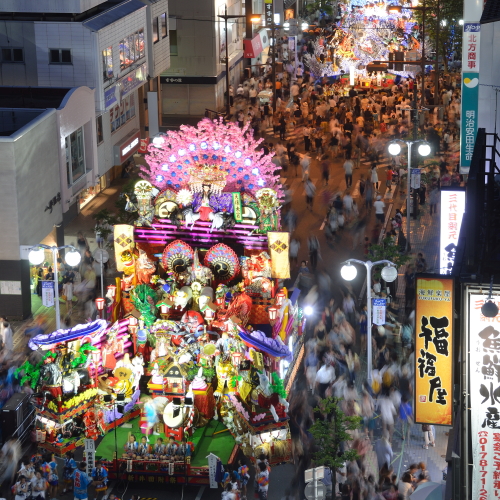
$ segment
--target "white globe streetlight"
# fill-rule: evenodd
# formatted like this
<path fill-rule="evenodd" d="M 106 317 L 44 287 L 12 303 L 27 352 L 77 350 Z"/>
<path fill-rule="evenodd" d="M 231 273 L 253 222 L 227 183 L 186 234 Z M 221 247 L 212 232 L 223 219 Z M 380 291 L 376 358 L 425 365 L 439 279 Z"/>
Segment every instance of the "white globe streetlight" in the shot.
<path fill-rule="evenodd" d="M 70 266 L 73 267 L 77 266 L 80 263 L 81 259 L 81 255 L 78 251 L 72 250 L 71 251 L 66 253 L 65 258 L 66 263 Z"/>
<path fill-rule="evenodd" d="M 308 305 L 304 307 L 304 314 L 307 316 L 311 316 L 313 314 L 313 310 L 312 306 Z"/>
<path fill-rule="evenodd" d="M 429 155 L 431 151 L 431 148 L 429 144 L 425 143 L 418 145 L 418 151 L 420 155 L 424 157 Z"/>
<path fill-rule="evenodd" d="M 350 263 L 348 261 L 340 270 L 342 278 L 347 281 L 351 281 L 356 278 L 357 273 L 357 268 Z"/>
<path fill-rule="evenodd" d="M 31 264 L 36 266 L 41 264 L 44 260 L 45 256 L 45 252 L 43 248 L 40 247 L 35 249 L 30 249 L 28 257 Z"/>
<path fill-rule="evenodd" d="M 395 156 L 400 154 L 401 150 L 401 145 L 397 143 L 390 143 L 388 146 L 388 151 L 391 155 Z"/>
<path fill-rule="evenodd" d="M 398 275 L 397 269 L 393 266 L 389 265 L 383 268 L 381 272 L 381 275 L 384 280 L 385 281 L 390 283 L 391 282 L 395 281 Z"/>

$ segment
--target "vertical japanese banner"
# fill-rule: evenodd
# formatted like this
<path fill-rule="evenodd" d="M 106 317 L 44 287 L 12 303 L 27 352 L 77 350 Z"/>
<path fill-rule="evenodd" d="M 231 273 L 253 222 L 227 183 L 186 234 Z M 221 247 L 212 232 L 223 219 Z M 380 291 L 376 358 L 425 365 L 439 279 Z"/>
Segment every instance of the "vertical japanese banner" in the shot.
<path fill-rule="evenodd" d="M 425 277 L 417 275 L 416 284 L 415 353 L 416 364 L 415 369 L 415 422 L 423 424 L 444 425 L 452 426 L 453 405 L 453 278 Z"/>
<path fill-rule="evenodd" d="M 372 323 L 376 325 L 384 325 L 386 322 L 386 299 L 372 299 Z"/>
<path fill-rule="evenodd" d="M 52 281 L 42 281 L 42 305 L 45 307 L 53 307 L 55 303 L 55 299 L 54 282 Z"/>
<path fill-rule="evenodd" d="M 471 162 L 477 130 L 478 117 L 479 81 L 479 71 L 480 25 L 479 21 L 482 11 L 482 2 L 474 1 L 464 2 L 464 17 L 462 51 L 462 83 L 461 120 L 460 163 L 460 172 L 464 174 L 468 174 Z"/>
<path fill-rule="evenodd" d="M 465 208 L 465 189 L 451 190 L 443 188 L 441 192 L 440 221 L 440 274 L 451 274 L 455 258 L 457 246 Z"/>
<path fill-rule="evenodd" d="M 264 6 L 265 10 L 264 17 L 264 25 L 269 28 L 273 26 L 274 20 L 274 0 L 264 0 Z"/>
<path fill-rule="evenodd" d="M 469 377 L 471 417 L 471 438 L 473 462 L 472 493 L 472 499 L 487 500 L 498 498 L 499 486 L 498 479 L 500 472 L 500 370 L 498 357 L 500 353 L 500 314 L 493 318 L 485 318 L 480 309 L 489 296 L 480 294 L 469 294 L 468 304 L 469 320 L 468 324 L 470 361 L 469 366 Z"/>

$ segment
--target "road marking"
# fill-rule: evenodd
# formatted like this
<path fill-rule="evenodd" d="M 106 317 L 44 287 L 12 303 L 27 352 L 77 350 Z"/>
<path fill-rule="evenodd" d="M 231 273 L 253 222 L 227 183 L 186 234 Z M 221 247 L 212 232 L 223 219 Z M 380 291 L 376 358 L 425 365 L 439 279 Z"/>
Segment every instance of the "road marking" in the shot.
<path fill-rule="evenodd" d="M 195 500 L 201 500 L 202 495 L 205 489 L 205 486 L 201 486 L 198 492 Z"/>

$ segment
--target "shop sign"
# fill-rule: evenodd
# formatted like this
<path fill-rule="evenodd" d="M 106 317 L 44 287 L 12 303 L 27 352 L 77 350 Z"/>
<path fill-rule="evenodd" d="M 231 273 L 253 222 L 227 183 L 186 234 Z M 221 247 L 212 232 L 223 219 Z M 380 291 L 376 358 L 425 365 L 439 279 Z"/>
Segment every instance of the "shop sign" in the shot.
<path fill-rule="evenodd" d="M 410 180 L 410 185 L 412 189 L 419 189 L 421 184 L 421 172 L 420 168 L 413 168 L 411 169 Z"/>
<path fill-rule="evenodd" d="M 113 104 L 120 101 L 124 97 L 135 89 L 143 85 L 147 79 L 147 75 L 146 62 L 139 67 L 126 75 L 126 76 L 122 78 L 114 85 L 105 90 L 105 107 L 107 108 Z"/>
<path fill-rule="evenodd" d="M 264 24 L 266 27 L 270 27 L 273 25 L 274 21 L 274 7 L 273 0 L 264 0 L 265 11 L 264 16 Z"/>
<path fill-rule="evenodd" d="M 42 305 L 45 307 L 53 307 L 55 302 L 54 299 L 54 282 L 52 281 L 42 281 Z"/>
<path fill-rule="evenodd" d="M 120 159 L 122 163 L 135 152 L 139 149 L 140 145 L 140 132 L 138 132 L 127 140 L 128 141 L 120 146 Z"/>
<path fill-rule="evenodd" d="M 373 324 L 378 325 L 384 325 L 386 321 L 386 299 L 372 299 L 372 320 Z"/>
<path fill-rule="evenodd" d="M 468 294 L 468 327 L 470 360 L 469 365 L 472 455 L 473 459 L 472 498 L 483 500 L 495 498 L 498 491 L 498 479 L 500 472 L 500 374 L 498 358 L 500 357 L 500 329 L 498 325 L 500 314 L 493 318 L 485 318 L 480 309 L 489 296 L 480 294 Z"/>
<path fill-rule="evenodd" d="M 233 208 L 233 212 L 236 222 L 242 222 L 243 215 L 242 213 L 242 209 L 241 194 L 238 192 L 233 192 L 232 194 Z"/>
<path fill-rule="evenodd" d="M 463 71 L 462 75 L 461 128 L 460 157 L 460 172 L 466 174 L 468 173 L 470 166 L 477 132 L 478 112 L 479 85 L 480 33 L 480 22 L 465 22 L 463 28 L 462 57 L 462 67 Z M 478 19 L 481 15 L 482 7 L 476 14 Z"/>
<path fill-rule="evenodd" d="M 251 39 L 244 39 L 244 58 L 255 58 L 262 52 L 263 48 L 261 38 L 259 32 Z"/>
<path fill-rule="evenodd" d="M 141 138 L 140 141 L 140 146 L 138 152 L 143 154 L 146 153 L 147 153 L 148 149 L 149 142 L 149 138 Z"/>
<path fill-rule="evenodd" d="M 415 350 L 416 357 L 415 374 L 415 422 L 420 424 L 443 425 L 452 426 L 453 412 L 453 278 L 423 277 L 417 275 L 416 286 Z"/>
<path fill-rule="evenodd" d="M 441 274 L 451 274 L 456 254 L 457 247 L 465 206 L 465 190 L 448 190 L 444 189 L 441 191 L 440 238 L 440 270 Z"/>

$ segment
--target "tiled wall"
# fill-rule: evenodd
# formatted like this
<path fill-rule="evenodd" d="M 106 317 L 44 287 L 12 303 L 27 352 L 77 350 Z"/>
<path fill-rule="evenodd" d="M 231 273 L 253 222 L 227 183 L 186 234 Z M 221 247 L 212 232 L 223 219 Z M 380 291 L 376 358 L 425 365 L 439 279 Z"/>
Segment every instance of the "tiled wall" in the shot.
<path fill-rule="evenodd" d="M 162 39 L 160 34 L 160 40 L 155 44 L 153 44 L 153 66 L 151 76 L 158 76 L 170 67 L 170 40 L 168 36 Z M 168 8 L 168 0 L 162 0 L 151 5 L 151 18 L 159 17 L 161 14 L 166 13 L 167 23 L 167 34 L 169 29 L 168 22 L 169 11 Z M 148 26 L 150 33 L 152 30 L 151 26 Z"/>
<path fill-rule="evenodd" d="M 83 27 L 81 23 L 51 22 L 35 22 L 35 35 L 37 51 L 38 86 L 79 86 L 84 85 L 90 87 L 96 87 L 96 74 L 95 55 L 92 49 L 91 32 Z M 72 55 L 72 64 L 49 64 L 49 49 L 58 49 L 71 49 Z"/>

